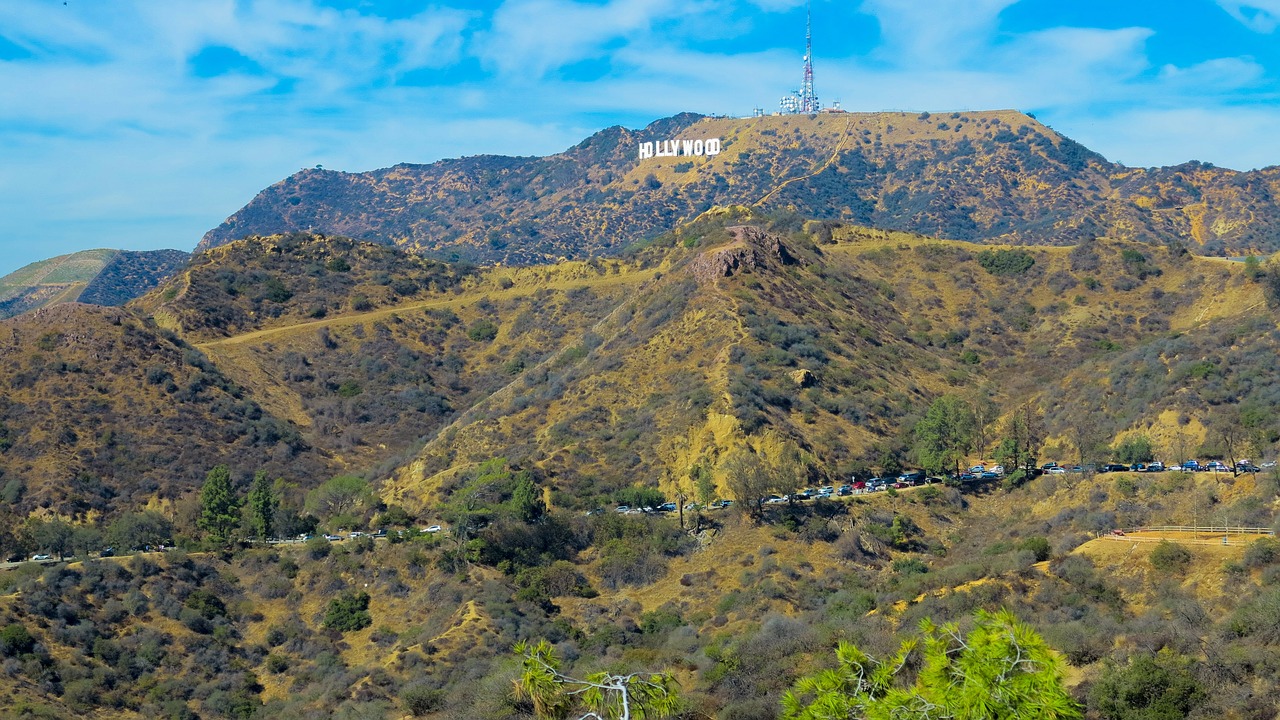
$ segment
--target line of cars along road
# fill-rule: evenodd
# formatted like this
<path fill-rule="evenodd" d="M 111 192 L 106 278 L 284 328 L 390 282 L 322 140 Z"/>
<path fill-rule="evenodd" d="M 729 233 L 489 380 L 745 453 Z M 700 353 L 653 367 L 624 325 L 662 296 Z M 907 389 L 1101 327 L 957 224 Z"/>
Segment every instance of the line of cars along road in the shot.
<path fill-rule="evenodd" d="M 762 499 L 766 505 L 861 494 L 913 487 L 918 485 L 945 482 L 947 478 L 927 475 L 922 471 L 917 470 L 890 477 L 872 477 L 859 481 L 855 475 L 849 483 L 838 486 L 829 485 L 814 489 L 805 489 L 791 495 L 770 495 Z M 1143 472 L 1181 471 L 1186 472 L 1231 472 L 1231 467 L 1219 461 L 1200 462 L 1192 460 L 1170 466 L 1158 461 L 1128 465 L 1113 463 L 1101 465 L 1090 464 L 1066 466 L 1053 462 L 1046 463 L 1037 470 L 1037 474 L 1061 475 L 1071 473 Z M 987 466 L 979 464 L 951 477 L 965 483 L 1003 479 L 1006 469 L 1001 465 Z M 636 514 L 676 512 L 677 503 L 669 502 L 656 507 L 633 507 L 626 505 L 618 505 L 614 511 L 623 514 Z M 1237 473 L 1255 473 L 1277 466 L 1274 460 L 1255 465 L 1246 459 L 1235 464 Z M 684 507 L 686 511 L 727 508 L 733 505 L 732 500 L 717 500 L 707 505 L 689 501 Z M 591 515 L 602 513 L 602 508 L 585 513 Z"/>

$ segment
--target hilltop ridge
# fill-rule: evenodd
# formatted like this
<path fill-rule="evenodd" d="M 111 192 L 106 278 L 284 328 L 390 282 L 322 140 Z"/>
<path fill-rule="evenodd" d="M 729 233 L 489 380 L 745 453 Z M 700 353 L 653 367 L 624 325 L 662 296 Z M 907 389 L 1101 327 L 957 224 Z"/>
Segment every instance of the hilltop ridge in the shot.
<path fill-rule="evenodd" d="M 684 114 L 657 121 L 638 131 L 612 126 L 561 153 L 541 158 L 481 156 L 355 173 L 306 169 L 266 189 L 201 240 L 202 249 L 246 235 L 305 230 L 338 233 L 442 257 L 519 264 L 615 254 L 628 245 L 666 232 L 716 206 L 740 205 L 953 239 L 1031 245 L 1066 245 L 1101 236 L 1160 244 L 1178 242 L 1203 255 L 1269 253 L 1279 249 L 1280 210 L 1272 200 L 1280 190 L 1280 168 L 1240 173 L 1194 162 L 1167 168 L 1129 168 L 1113 163 L 1021 112 L 999 111 L 941 113 L 825 113 L 813 116 L 713 118 Z M 721 138 L 723 151 L 713 156 L 637 157 L 639 143 L 675 139 Z"/>

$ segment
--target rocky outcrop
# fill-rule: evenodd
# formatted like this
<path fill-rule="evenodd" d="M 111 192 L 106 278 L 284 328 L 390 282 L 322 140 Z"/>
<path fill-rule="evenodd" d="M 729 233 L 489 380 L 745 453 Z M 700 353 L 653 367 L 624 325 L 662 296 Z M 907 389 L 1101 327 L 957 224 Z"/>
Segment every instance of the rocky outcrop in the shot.
<path fill-rule="evenodd" d="M 743 272 L 750 272 L 770 262 L 791 265 L 799 261 L 780 237 L 755 226 L 735 226 L 726 229 L 734 240 L 731 244 L 711 249 L 694 259 L 690 266 L 690 271 L 700 284 L 720 278 L 730 277 Z"/>

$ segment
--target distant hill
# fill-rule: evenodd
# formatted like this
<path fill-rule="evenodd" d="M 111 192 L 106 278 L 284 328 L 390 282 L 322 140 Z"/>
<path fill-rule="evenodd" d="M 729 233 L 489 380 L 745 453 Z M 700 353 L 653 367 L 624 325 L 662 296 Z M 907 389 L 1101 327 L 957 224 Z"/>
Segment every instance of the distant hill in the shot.
<path fill-rule="evenodd" d="M 544 157 L 481 156 L 353 173 L 308 168 L 270 187 L 202 238 L 202 249 L 247 235 L 312 230 L 400 246 L 441 257 L 524 265 L 617 252 L 629 244 L 663 233 L 715 206 L 754 205 L 767 210 L 955 239 L 1037 245 L 1066 245 L 1101 236 L 1159 244 L 1177 242 L 1206 255 L 1268 254 L 1280 248 L 1280 167 L 1243 173 L 1194 162 L 1169 168 L 1128 168 L 1111 162 L 1018 111 L 945 113 L 860 113 L 732 119 L 677 115 L 636 131 L 612 126 L 560 154 Z M 640 142 L 674 139 L 723 139 L 723 152 L 713 157 L 637 157 Z"/>
<path fill-rule="evenodd" d="M 96 249 L 60 256 L 30 264 L 0 279 L 0 319 L 12 317 L 37 308 L 67 302 L 81 302 L 99 305 L 120 305 L 149 291 L 184 265 L 190 254 L 179 250 L 134 251 Z"/>

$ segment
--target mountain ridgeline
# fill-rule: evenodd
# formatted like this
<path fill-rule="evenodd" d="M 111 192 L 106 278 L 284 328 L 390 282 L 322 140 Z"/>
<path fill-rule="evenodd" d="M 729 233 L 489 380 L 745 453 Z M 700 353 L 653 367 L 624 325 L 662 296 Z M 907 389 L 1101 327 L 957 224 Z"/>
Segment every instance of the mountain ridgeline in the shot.
<path fill-rule="evenodd" d="M 995 111 L 943 113 L 857 113 L 730 119 L 683 114 L 656 122 L 638 132 L 613 126 L 562 153 L 546 157 L 481 156 L 353 173 L 308 168 L 270 187 L 204 237 L 199 247 L 213 247 L 247 235 L 312 230 L 400 246 L 439 257 L 522 264 L 618 253 L 629 245 L 664 233 L 712 208 L 737 204 L 943 238 L 1027 245 L 1069 245 L 1102 236 L 1151 244 L 1177 243 L 1203 255 L 1268 254 L 1280 249 L 1279 168 L 1242 173 L 1194 162 L 1167 168 L 1129 168 L 1112 162 L 1019 112 Z M 642 141 L 722 138 L 723 152 L 713 156 L 636 157 Z"/>

